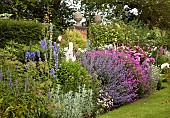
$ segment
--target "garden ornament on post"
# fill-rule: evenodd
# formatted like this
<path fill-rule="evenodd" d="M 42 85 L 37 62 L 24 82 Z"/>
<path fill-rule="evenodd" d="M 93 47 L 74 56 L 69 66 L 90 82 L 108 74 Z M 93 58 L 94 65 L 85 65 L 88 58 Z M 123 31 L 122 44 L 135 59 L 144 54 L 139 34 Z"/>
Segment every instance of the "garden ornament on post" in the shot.
<path fill-rule="evenodd" d="M 78 11 L 76 13 L 75 11 L 74 18 L 74 19 L 76 22 L 77 23 L 76 26 L 81 26 L 81 24 L 80 23 L 83 17 L 81 13 Z"/>
<path fill-rule="evenodd" d="M 100 24 L 102 22 L 102 18 L 100 14 L 96 14 L 94 17 L 94 21 L 96 24 Z"/>

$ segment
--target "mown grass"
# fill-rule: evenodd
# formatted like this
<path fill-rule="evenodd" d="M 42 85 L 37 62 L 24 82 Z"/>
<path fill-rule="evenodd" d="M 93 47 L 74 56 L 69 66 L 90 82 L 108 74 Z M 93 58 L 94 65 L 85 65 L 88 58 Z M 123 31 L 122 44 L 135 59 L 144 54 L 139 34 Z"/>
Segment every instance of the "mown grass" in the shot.
<path fill-rule="evenodd" d="M 103 115 L 96 117 L 99 118 L 170 118 L 170 89 L 166 86 L 167 87 L 161 90 L 156 92 L 148 97 L 144 99 L 141 99 L 133 103 L 126 105 L 114 110 L 107 113 Z"/>

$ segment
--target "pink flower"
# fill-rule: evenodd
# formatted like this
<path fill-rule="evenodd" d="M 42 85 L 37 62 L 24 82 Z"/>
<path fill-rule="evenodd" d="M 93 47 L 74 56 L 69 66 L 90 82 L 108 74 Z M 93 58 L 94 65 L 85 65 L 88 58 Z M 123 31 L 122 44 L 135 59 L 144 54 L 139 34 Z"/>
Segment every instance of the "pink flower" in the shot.
<path fill-rule="evenodd" d="M 155 59 L 154 58 L 150 58 L 150 61 L 153 63 L 155 63 Z"/>

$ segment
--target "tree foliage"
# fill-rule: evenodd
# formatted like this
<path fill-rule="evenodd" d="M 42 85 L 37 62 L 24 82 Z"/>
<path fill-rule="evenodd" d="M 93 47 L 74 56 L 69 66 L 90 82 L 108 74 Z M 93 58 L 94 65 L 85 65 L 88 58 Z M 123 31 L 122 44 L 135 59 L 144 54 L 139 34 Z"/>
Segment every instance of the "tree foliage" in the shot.
<path fill-rule="evenodd" d="M 47 19 L 49 19 L 59 27 L 57 28 L 61 28 L 62 30 L 61 26 L 63 27 L 67 27 L 71 25 L 73 23 L 68 22 L 72 17 L 73 9 L 65 2 L 61 0 L 1 0 L 0 3 L 0 14 L 5 13 L 13 14 L 11 17 L 11 18 L 16 19 L 35 19 L 41 22 L 43 22 L 44 18 L 45 15 Z"/>
<path fill-rule="evenodd" d="M 107 19 L 114 19 L 112 18 L 124 19 L 128 18 L 128 20 L 138 19 L 149 25 L 150 28 L 155 27 L 153 26 L 159 27 L 163 29 L 170 29 L 170 1 L 168 0 L 92 0 L 94 1 L 86 0 L 82 0 L 82 5 L 85 6 L 86 12 L 88 12 L 87 16 L 89 13 L 97 12 L 101 11 L 106 13 L 107 17 Z M 138 16 L 132 15 L 134 14 L 127 15 L 124 8 L 125 5 L 128 5 L 129 9 L 127 10 L 130 10 L 134 8 L 137 8 L 139 13 Z M 90 14 L 91 16 L 95 16 L 94 15 Z"/>

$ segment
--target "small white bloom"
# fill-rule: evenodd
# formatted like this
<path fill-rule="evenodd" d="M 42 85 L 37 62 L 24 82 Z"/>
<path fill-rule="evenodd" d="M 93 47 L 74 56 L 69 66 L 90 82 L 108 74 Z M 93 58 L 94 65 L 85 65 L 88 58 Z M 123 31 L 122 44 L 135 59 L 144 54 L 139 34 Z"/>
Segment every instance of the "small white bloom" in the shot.
<path fill-rule="evenodd" d="M 69 50 L 73 50 L 73 43 L 71 42 L 69 42 Z"/>
<path fill-rule="evenodd" d="M 58 41 L 61 41 L 62 40 L 62 36 L 58 36 Z"/>
<path fill-rule="evenodd" d="M 68 47 L 64 47 L 64 51 L 67 52 L 68 51 Z"/>
<path fill-rule="evenodd" d="M 111 49 L 113 48 L 113 45 L 111 44 L 109 44 L 108 48 Z"/>
<path fill-rule="evenodd" d="M 155 47 L 154 50 L 155 52 L 157 49 L 157 47 Z"/>
<path fill-rule="evenodd" d="M 72 62 L 76 61 L 76 56 L 74 55 L 71 59 Z"/>
<path fill-rule="evenodd" d="M 164 69 L 165 67 L 169 68 L 169 63 L 164 63 L 161 65 L 161 69 Z"/>
<path fill-rule="evenodd" d="M 125 4 L 124 9 L 129 8 L 127 4 L 126 6 Z"/>

